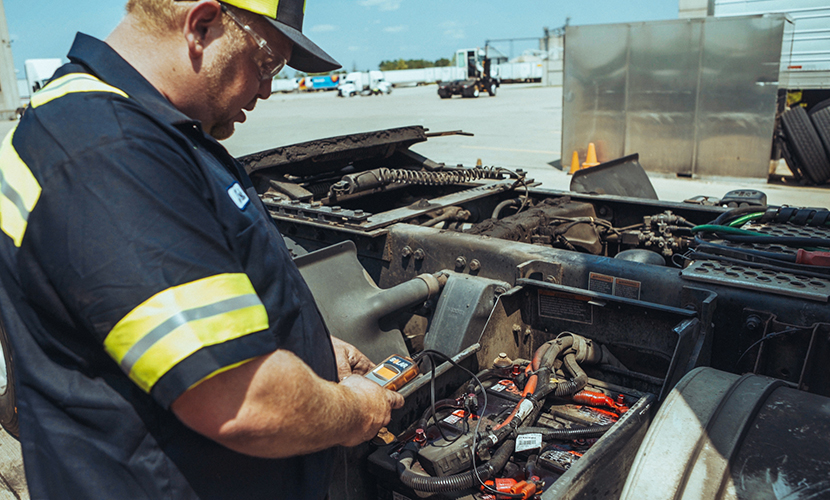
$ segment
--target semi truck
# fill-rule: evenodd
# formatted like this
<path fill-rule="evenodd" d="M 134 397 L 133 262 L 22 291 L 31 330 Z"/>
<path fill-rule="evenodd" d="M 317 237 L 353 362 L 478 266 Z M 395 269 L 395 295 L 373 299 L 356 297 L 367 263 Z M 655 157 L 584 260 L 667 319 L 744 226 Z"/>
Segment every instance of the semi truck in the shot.
<path fill-rule="evenodd" d="M 373 95 L 390 94 L 392 91 L 392 85 L 386 80 L 383 72 L 375 70 L 366 72 L 352 72 L 347 74 L 338 84 L 338 97 L 351 97 L 359 95 Z"/>
<path fill-rule="evenodd" d="M 501 83 L 499 78 L 491 75 L 491 60 L 488 56 L 486 49 L 475 48 L 457 50 L 455 57 L 455 66 L 463 69 L 466 73 L 463 79 L 445 82 L 439 82 L 438 94 L 441 99 L 446 99 L 458 94 L 465 98 L 477 98 L 481 93 L 485 92 L 492 96 L 496 96 L 497 90 Z"/>
<path fill-rule="evenodd" d="M 45 59 L 31 59 L 25 60 L 24 64 L 29 96 L 41 89 L 45 85 L 55 72 L 63 63 L 60 58 L 47 58 Z"/>

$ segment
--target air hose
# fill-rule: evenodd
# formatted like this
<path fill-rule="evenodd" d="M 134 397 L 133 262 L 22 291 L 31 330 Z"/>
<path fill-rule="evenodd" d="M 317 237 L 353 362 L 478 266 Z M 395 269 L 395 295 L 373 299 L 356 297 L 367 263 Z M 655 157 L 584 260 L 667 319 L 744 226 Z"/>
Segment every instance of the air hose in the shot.
<path fill-rule="evenodd" d="M 479 466 L 474 470 L 443 477 L 433 477 L 414 472 L 411 468 L 417 453 L 417 445 L 410 443 L 404 447 L 397 465 L 399 478 L 404 485 L 417 491 L 432 493 L 438 493 L 456 491 L 471 488 L 478 484 L 477 476 L 483 480 L 491 478 L 503 469 L 515 449 L 515 440 L 510 439 L 504 442 L 502 446 L 496 451 L 488 462 Z"/>

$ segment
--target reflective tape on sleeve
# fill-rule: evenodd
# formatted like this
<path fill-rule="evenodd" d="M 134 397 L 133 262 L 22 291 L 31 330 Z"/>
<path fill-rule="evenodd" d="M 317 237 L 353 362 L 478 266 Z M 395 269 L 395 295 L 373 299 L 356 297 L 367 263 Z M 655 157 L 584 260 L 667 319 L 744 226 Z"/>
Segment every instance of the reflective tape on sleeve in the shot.
<path fill-rule="evenodd" d="M 41 187 L 25 162 L 21 159 L 12 142 L 16 128 L 10 131 L 0 145 L 0 229 L 13 240 L 15 246 L 20 247 L 27 227 L 29 215 L 36 205 L 41 193 Z"/>
<path fill-rule="evenodd" d="M 167 289 L 153 296 L 128 313 L 112 330 L 104 340 L 105 349 L 119 364 L 124 372 L 145 391 L 149 392 L 158 380 L 179 363 L 202 348 L 236 339 L 268 328 L 267 312 L 246 274 L 240 273 L 217 275 Z"/>
<path fill-rule="evenodd" d="M 54 100 L 69 94 L 83 92 L 107 92 L 117 94 L 127 98 L 129 97 L 126 93 L 119 89 L 103 82 L 97 78 L 91 75 L 83 73 L 71 73 L 50 81 L 43 89 L 34 94 L 31 98 L 30 104 L 32 108 L 36 108 Z"/>

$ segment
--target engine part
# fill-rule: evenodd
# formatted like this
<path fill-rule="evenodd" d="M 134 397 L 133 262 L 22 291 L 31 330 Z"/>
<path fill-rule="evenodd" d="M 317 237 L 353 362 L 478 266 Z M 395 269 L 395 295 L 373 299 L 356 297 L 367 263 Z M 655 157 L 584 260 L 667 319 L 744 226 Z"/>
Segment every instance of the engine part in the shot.
<path fill-rule="evenodd" d="M 504 171 L 500 169 L 475 167 L 467 169 L 457 169 L 437 171 L 421 171 L 398 169 L 380 168 L 343 176 L 341 180 L 331 187 L 331 191 L 337 195 L 352 194 L 375 189 L 392 184 L 401 184 L 434 186 L 464 183 L 482 179 L 499 179 Z"/>
<path fill-rule="evenodd" d="M 641 249 L 630 249 L 619 252 L 614 258 L 616 259 L 652 265 L 665 266 L 665 261 L 664 257 L 657 253 L 649 250 Z"/>
<path fill-rule="evenodd" d="M 500 239 L 556 246 L 598 254 L 603 250 L 600 234 L 602 222 L 597 217 L 592 205 L 586 203 L 574 202 L 568 197 L 557 200 L 546 200 L 521 212 L 499 219 L 489 219 L 477 224 L 465 232 L 471 234 L 484 235 Z M 505 207 L 513 205 L 513 201 L 509 201 L 502 207 L 493 211 L 494 215 L 499 215 Z"/>
<path fill-rule="evenodd" d="M 353 242 L 348 240 L 336 245 L 296 258 L 295 261 L 303 277 L 312 289 L 319 309 L 332 335 L 359 346 L 360 350 L 371 359 L 384 359 L 392 355 L 408 352 L 402 333 L 396 328 L 381 323 L 382 319 L 397 311 L 419 304 L 438 294 L 445 281 L 443 277 L 439 279 L 431 275 L 424 275 L 383 291 L 369 280 L 368 276 L 356 257 L 356 248 Z"/>

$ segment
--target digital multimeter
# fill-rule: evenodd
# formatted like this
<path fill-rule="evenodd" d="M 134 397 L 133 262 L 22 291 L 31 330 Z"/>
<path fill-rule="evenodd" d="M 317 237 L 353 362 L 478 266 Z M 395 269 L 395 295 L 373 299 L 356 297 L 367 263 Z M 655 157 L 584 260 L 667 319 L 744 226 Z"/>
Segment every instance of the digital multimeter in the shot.
<path fill-rule="evenodd" d="M 410 358 L 398 355 L 392 355 L 385 360 L 364 376 L 377 383 L 388 390 L 397 391 L 419 374 L 418 365 Z"/>

